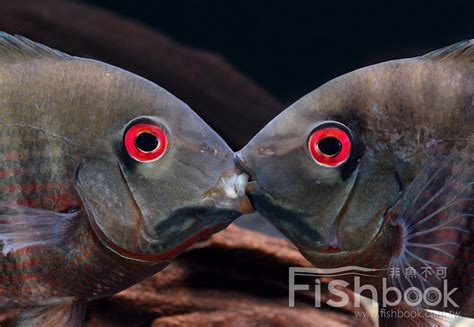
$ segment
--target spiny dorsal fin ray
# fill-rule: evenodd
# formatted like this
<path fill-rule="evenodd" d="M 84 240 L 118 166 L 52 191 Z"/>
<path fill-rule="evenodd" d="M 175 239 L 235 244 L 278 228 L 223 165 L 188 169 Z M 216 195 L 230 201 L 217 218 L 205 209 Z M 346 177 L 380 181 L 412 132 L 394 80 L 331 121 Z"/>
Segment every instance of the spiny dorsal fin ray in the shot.
<path fill-rule="evenodd" d="M 14 36 L 4 32 L 0 32 L 0 61 L 4 60 L 13 61 L 24 59 L 45 58 L 59 58 L 63 59 L 72 57 L 69 55 L 30 40 L 24 37 L 17 35 Z"/>
<path fill-rule="evenodd" d="M 450 46 L 445 47 L 431 52 L 421 57 L 423 58 L 438 61 L 455 60 L 460 60 L 464 61 L 473 62 L 474 60 L 474 39 L 470 39 L 472 40 L 467 40 L 459 42 Z"/>

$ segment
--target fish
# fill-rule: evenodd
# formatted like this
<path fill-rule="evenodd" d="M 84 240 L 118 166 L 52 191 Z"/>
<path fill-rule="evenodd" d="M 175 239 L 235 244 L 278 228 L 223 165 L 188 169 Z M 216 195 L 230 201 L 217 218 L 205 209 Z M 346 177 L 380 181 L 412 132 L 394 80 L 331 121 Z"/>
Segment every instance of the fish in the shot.
<path fill-rule="evenodd" d="M 80 326 L 83 322 L 86 302 L 119 292 L 165 268 L 170 261 L 193 243 L 223 229 L 239 216 L 246 198 L 245 191 L 247 175 L 235 167 L 233 152 L 218 134 L 185 104 L 163 88 L 132 73 L 96 60 L 75 57 L 24 38 L 1 32 L 0 37 L 0 308 L 23 308 L 22 312 L 14 324 L 20 326 Z"/>
<path fill-rule="evenodd" d="M 458 288 L 453 297 L 457 305 L 435 306 L 427 308 L 457 312 L 463 316 L 474 317 L 474 292 L 471 286 L 474 275 L 473 221 L 474 213 L 474 164 L 474 40 L 467 40 L 417 57 L 390 61 L 362 68 L 333 79 L 295 102 L 264 127 L 236 156 L 237 165 L 250 176 L 246 191 L 256 210 L 276 226 L 316 268 L 333 268 L 357 266 L 381 269 L 389 285 L 406 292 L 412 286 L 424 291 L 431 287 L 442 289 L 444 279 L 449 282 L 450 290 Z M 416 275 L 416 281 L 402 276 L 390 276 L 389 271 L 411 267 L 415 270 L 426 266 L 432 269 L 445 268 L 446 277 Z M 425 310 L 422 303 L 410 309 Z M 404 325 L 393 318 L 390 323 Z"/>

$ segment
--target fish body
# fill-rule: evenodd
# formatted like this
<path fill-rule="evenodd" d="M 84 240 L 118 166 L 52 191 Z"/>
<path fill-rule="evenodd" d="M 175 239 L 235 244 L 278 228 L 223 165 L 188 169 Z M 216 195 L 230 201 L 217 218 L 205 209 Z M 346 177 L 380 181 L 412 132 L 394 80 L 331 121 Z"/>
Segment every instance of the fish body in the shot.
<path fill-rule="evenodd" d="M 473 277 L 472 256 L 473 175 L 474 135 L 474 41 L 465 41 L 420 57 L 387 62 L 363 68 L 334 79 L 297 101 L 273 120 L 236 155 L 236 162 L 252 176 L 247 190 L 255 207 L 299 247 L 302 253 L 319 269 L 355 265 L 379 269 L 444 266 L 452 286 L 469 285 Z M 472 290 L 457 292 L 461 315 L 474 316 Z M 440 287 L 441 279 L 418 279 L 418 286 L 424 290 L 431 286 Z M 391 279 L 391 284 L 406 290 L 412 282 L 399 277 Z"/>
<path fill-rule="evenodd" d="M 233 153 L 220 137 L 186 105 L 162 88 L 133 74 L 98 61 L 73 57 L 23 38 L 1 33 L 0 41 L 0 308 L 15 307 L 27 308 L 16 323 L 20 325 L 81 325 L 86 301 L 118 292 L 164 268 L 170 260 L 195 241 L 222 229 L 239 215 L 246 179 L 235 167 Z"/>

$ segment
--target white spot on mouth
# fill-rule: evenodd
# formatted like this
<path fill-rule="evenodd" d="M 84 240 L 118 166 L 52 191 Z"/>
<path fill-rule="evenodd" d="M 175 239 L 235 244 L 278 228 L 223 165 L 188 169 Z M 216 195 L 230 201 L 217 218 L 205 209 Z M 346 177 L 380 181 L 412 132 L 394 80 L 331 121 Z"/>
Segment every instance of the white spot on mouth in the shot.
<path fill-rule="evenodd" d="M 245 173 L 241 173 L 237 178 L 236 187 L 235 187 L 237 195 L 240 197 L 244 196 L 249 178 L 249 175 Z"/>
<path fill-rule="evenodd" d="M 219 182 L 219 186 L 224 192 L 226 197 L 233 199 L 236 199 L 240 197 L 244 196 L 249 177 L 246 173 L 240 173 L 242 174 L 225 177 L 221 177 Z"/>

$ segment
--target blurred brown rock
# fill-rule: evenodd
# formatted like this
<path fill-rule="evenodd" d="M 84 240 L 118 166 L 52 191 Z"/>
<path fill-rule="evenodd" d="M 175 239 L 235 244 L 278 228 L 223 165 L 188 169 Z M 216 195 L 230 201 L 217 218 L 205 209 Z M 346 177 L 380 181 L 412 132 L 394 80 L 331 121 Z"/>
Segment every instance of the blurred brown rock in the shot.
<path fill-rule="evenodd" d="M 0 30 L 13 34 L 19 34 L 70 54 L 98 59 L 136 73 L 160 85 L 187 103 L 235 149 L 242 147 L 251 137 L 284 107 L 273 98 L 217 55 L 188 48 L 169 39 L 156 31 L 103 10 L 78 3 L 61 0 L 22 0 L 16 1 L 0 0 Z"/>

